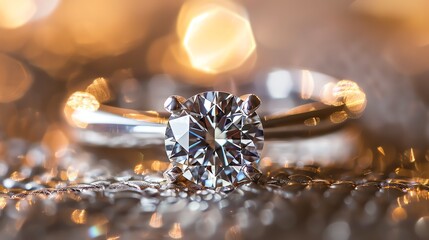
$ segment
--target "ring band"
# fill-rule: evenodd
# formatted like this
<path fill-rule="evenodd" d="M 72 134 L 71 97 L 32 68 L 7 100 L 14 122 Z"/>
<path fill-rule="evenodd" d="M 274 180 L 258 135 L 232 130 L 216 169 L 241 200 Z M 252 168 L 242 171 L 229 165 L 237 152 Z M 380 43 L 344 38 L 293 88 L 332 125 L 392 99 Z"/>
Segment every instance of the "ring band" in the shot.
<path fill-rule="evenodd" d="M 292 79 L 298 82 L 301 89 L 298 100 L 311 101 L 289 110 L 285 107 L 280 111 L 276 111 L 274 101 L 277 96 L 276 88 L 284 87 L 280 81 L 267 81 L 267 86 L 273 90 L 264 101 L 270 103 L 261 114 L 256 113 L 261 105 L 261 99 L 254 93 L 238 96 L 222 91 L 209 91 L 197 94 L 187 99 L 173 94 L 165 100 L 164 107 L 169 113 L 154 111 L 139 111 L 122 108 L 117 108 L 100 104 L 95 96 L 78 91 L 67 100 L 65 111 L 69 123 L 74 124 L 74 132 L 78 141 L 95 145 L 130 147 L 144 147 L 150 145 L 165 143 L 165 149 L 172 166 L 163 174 L 169 181 L 174 182 L 183 179 L 205 187 L 220 190 L 230 190 L 243 183 L 259 179 L 261 175 L 258 166 L 264 141 L 279 141 L 298 136 L 306 137 L 334 130 L 345 124 L 347 118 L 357 117 L 365 109 L 366 99 L 365 94 L 355 82 L 347 80 L 332 82 L 317 81 L 317 84 L 323 83 L 319 91 L 315 91 L 316 83 L 310 71 L 303 71 L 300 78 L 285 78 L 289 85 L 296 85 Z"/>
<path fill-rule="evenodd" d="M 337 80 L 329 76 L 320 73 L 303 70 L 290 70 L 290 80 L 294 88 L 289 90 L 289 94 L 282 98 L 265 93 L 256 94 L 262 98 L 261 122 L 264 128 L 265 141 L 280 141 L 292 138 L 306 138 L 334 131 L 344 126 L 349 118 L 357 118 L 365 107 L 366 101 L 365 94 L 355 82 L 348 80 Z M 115 107 L 104 104 L 100 104 L 96 109 L 88 109 L 85 105 L 85 100 L 80 99 L 66 115 L 66 120 L 72 127 L 71 133 L 75 140 L 80 143 L 98 146 L 137 148 L 164 144 L 165 131 L 170 113 L 159 111 L 140 111 L 131 109 Z M 305 102 L 288 110 L 285 103 L 285 110 L 273 109 L 269 103 L 274 101 L 278 105 L 289 98 L 296 102 Z M 266 79 L 246 88 L 253 93 L 261 89 L 258 85 L 269 86 Z M 311 92 L 305 93 L 309 88 L 313 88 Z M 66 109 L 71 107 L 66 104 Z"/>

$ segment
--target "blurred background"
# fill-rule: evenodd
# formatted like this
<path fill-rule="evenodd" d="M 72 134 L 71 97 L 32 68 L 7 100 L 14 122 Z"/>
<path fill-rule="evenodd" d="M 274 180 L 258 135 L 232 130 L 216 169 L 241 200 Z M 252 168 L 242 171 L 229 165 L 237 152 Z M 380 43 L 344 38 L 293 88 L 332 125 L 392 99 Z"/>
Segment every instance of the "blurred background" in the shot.
<path fill-rule="evenodd" d="M 429 0 L 335 0 L 327 1 L 305 0 L 274 0 L 267 3 L 254 0 L 226 1 L 74 0 L 0 0 L 0 175 L 3 180 L 2 192 L 9 193 L 15 188 L 29 190 L 37 187 L 18 185 L 28 179 L 42 186 L 76 182 L 93 162 L 107 172 L 120 162 L 120 170 L 131 169 L 138 175 L 151 170 L 160 171 L 168 165 L 162 149 L 153 151 L 135 150 L 125 153 L 111 149 L 89 149 L 76 145 L 70 137 L 64 119 L 68 106 L 74 109 L 80 107 L 97 108 L 100 103 L 111 102 L 118 106 L 136 109 L 161 110 L 164 99 L 186 85 L 196 90 L 211 88 L 234 88 L 263 79 L 272 83 L 272 88 L 287 88 L 288 69 L 308 69 L 338 78 L 352 80 L 362 88 L 366 96 L 366 108 L 352 135 L 345 135 L 339 140 L 327 143 L 326 148 L 351 142 L 359 145 L 348 168 L 361 174 L 375 173 L 392 178 L 409 179 L 422 184 L 428 184 L 429 100 L 429 14 Z M 428 231 L 419 226 L 416 235 L 425 237 Z M 274 159 L 267 159 L 261 163 L 268 167 Z M 429 224 L 429 217 L 419 224 Z M 402 217 L 402 211 L 391 217 Z"/>

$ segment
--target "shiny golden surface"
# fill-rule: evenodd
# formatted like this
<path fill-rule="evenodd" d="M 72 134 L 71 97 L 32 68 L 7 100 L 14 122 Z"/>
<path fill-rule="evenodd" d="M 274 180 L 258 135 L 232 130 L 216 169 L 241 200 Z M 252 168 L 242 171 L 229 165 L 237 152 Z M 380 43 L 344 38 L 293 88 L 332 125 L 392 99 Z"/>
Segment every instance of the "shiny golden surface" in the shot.
<path fill-rule="evenodd" d="M 111 91 L 108 82 L 105 78 L 97 78 L 86 88 L 85 92 L 86 92 L 92 95 L 96 98 L 98 102 L 102 103 L 108 101 L 112 98 L 111 93 Z"/>
<path fill-rule="evenodd" d="M 79 111 L 79 110 L 86 111 L 96 111 L 100 106 L 100 104 L 94 95 L 90 94 L 91 93 L 77 91 L 77 92 L 73 93 L 68 99 L 66 103 L 66 106 L 71 108 L 71 109 Z"/>
<path fill-rule="evenodd" d="M 73 211 L 71 215 L 71 219 L 74 223 L 79 224 L 85 224 L 87 220 L 87 214 L 85 210 L 81 209 L 77 209 Z"/>
<path fill-rule="evenodd" d="M 76 91 L 68 98 L 64 108 L 64 113 L 66 118 L 69 123 L 80 128 L 87 128 L 87 121 L 88 121 L 86 112 L 91 112 L 95 111 L 100 107 L 100 103 L 95 96 L 87 92 Z"/>

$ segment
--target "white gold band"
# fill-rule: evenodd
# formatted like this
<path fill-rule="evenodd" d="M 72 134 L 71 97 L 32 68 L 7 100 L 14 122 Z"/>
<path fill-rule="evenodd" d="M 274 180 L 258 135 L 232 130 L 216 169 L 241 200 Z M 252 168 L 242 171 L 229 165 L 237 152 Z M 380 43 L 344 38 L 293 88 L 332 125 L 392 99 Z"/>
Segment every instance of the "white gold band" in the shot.
<path fill-rule="evenodd" d="M 262 102 L 259 113 L 264 129 L 265 141 L 276 141 L 299 137 L 310 137 L 321 134 L 334 131 L 347 123 L 346 119 L 358 117 L 365 107 L 366 103 L 366 98 L 364 93 L 355 82 L 348 80 L 338 80 L 326 75 L 305 70 L 292 70 L 288 72 L 287 78 L 270 80 L 266 79 L 241 86 L 237 89 L 260 95 Z M 73 135 L 78 142 L 86 144 L 113 147 L 143 147 L 153 145 L 162 145 L 164 141 L 164 135 L 170 113 L 158 111 L 140 111 L 101 104 L 95 108 L 81 107 L 80 105 L 88 104 L 85 100 L 71 107 L 66 104 L 66 120 L 70 124 Z"/>

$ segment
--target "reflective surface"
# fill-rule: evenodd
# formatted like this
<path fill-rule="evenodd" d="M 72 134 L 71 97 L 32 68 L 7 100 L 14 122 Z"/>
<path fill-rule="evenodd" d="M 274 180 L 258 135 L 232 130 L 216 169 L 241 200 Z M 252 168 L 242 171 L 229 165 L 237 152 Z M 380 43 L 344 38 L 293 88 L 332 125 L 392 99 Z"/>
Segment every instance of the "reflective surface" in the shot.
<path fill-rule="evenodd" d="M 165 134 L 165 147 L 167 155 L 174 167 L 178 167 L 181 171 L 181 175 L 188 180 L 211 189 L 233 188 L 239 183 L 249 179 L 245 171 L 246 167 L 257 168 L 260 160 L 260 152 L 263 146 L 264 138 L 262 123 L 257 113 L 253 112 L 246 113 L 246 104 L 250 99 L 243 100 L 229 93 L 213 91 L 198 94 L 180 103 L 180 107 L 171 112 Z M 254 106 L 251 110 L 255 110 L 259 106 Z"/>
<path fill-rule="evenodd" d="M 18 138 L 0 144 L 8 146 L 8 151 L 1 156 L 9 161 L 25 154 L 26 164 L 1 166 L 1 180 L 3 188 L 0 197 L 1 229 L 2 239 L 54 239 L 60 237 L 64 239 L 128 239 L 141 237 L 151 239 L 259 239 L 263 237 L 282 239 L 286 236 L 295 236 L 301 239 L 360 239 L 365 238 L 424 239 L 428 237 L 427 225 L 429 197 L 428 181 L 421 177 L 410 177 L 399 173 L 405 171 L 413 172 L 414 167 L 401 167 L 390 173 L 373 169 L 358 173 L 354 170 L 320 167 L 316 165 L 291 166 L 265 165 L 263 177 L 256 182 L 243 185 L 229 193 L 222 193 L 181 182 L 169 185 L 158 171 L 167 164 L 156 160 L 146 159 L 132 170 L 121 171 L 108 160 L 116 156 L 112 151 L 106 159 L 100 159 L 80 148 L 74 147 L 53 155 L 39 146 L 32 146 Z M 389 151 L 380 149 L 367 149 L 374 152 L 370 160 L 373 166 L 381 164 Z M 409 152 L 414 150 L 395 154 L 395 159 L 404 158 L 404 164 L 410 161 Z M 54 157 L 58 165 L 50 171 L 46 161 Z M 428 168 L 422 161 L 422 155 L 415 154 L 412 161 Z M 68 165 L 69 161 L 74 161 L 73 168 Z"/>

